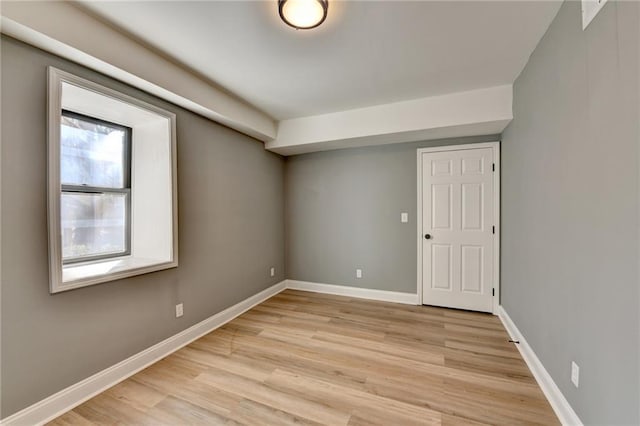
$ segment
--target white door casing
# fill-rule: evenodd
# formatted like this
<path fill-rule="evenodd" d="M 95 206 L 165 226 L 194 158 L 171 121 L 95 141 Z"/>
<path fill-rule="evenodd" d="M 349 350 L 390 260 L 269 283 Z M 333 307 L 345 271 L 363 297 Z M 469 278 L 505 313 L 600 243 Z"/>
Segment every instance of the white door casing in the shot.
<path fill-rule="evenodd" d="M 423 304 L 496 313 L 499 297 L 498 277 L 499 265 L 498 229 L 499 213 L 499 143 L 487 143 L 458 146 L 418 149 L 418 293 Z"/>

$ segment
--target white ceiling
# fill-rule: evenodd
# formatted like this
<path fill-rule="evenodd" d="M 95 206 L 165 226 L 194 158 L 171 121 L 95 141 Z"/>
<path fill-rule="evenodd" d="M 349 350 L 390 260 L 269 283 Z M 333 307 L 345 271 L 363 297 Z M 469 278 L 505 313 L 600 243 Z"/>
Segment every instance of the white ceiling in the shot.
<path fill-rule="evenodd" d="M 266 1 L 162 1 L 85 2 L 85 6 L 99 16 L 279 120 L 321 114 L 512 83 L 520 72 L 560 6 L 560 1 L 330 1 L 328 19 L 316 30 L 296 31 L 278 20 L 276 0 Z"/>

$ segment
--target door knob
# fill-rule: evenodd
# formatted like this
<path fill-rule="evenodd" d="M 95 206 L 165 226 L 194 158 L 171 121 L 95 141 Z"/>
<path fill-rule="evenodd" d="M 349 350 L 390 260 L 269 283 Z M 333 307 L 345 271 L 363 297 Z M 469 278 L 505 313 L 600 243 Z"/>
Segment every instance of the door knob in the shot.
<path fill-rule="evenodd" d="M 429 234 L 425 234 L 425 239 L 427 239 L 427 240 L 432 238 L 433 237 Z"/>

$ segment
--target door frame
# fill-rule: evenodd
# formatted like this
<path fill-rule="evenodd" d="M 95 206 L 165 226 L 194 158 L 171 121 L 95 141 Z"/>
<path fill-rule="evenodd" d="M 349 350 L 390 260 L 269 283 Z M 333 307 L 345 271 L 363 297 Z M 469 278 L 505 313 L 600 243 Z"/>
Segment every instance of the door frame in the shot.
<path fill-rule="evenodd" d="M 495 223 L 494 246 L 494 274 L 493 287 L 495 291 L 493 298 L 493 308 L 492 313 L 497 316 L 500 303 L 500 208 L 500 141 L 492 141 L 494 142 L 479 143 L 423 148 L 417 149 L 417 231 L 417 284 L 418 304 L 423 305 L 423 284 L 422 280 L 423 258 L 423 243 L 422 238 L 423 222 L 423 213 L 422 209 L 423 201 L 422 197 L 423 193 L 422 177 L 422 154 L 427 153 L 465 150 L 487 148 L 491 148 L 493 153 L 493 164 L 495 164 L 495 172 L 493 173 L 494 199 L 494 219 Z"/>

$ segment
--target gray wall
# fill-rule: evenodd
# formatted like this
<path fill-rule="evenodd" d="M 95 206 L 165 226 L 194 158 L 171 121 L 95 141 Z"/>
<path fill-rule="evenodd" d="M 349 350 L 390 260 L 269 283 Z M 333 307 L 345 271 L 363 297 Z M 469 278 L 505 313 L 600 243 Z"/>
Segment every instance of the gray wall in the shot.
<path fill-rule="evenodd" d="M 635 2 L 609 2 L 584 33 L 581 27 L 580 3 L 571 1 L 564 4 L 514 85 L 514 122 L 503 132 L 502 157 L 502 304 L 585 424 L 639 424 L 640 393 L 638 379 L 640 374 L 639 329 L 638 231 L 639 171 L 638 96 L 639 4 Z M 570 364 L 573 359 L 580 365 L 580 386 L 577 390 L 570 382 Z"/>
<path fill-rule="evenodd" d="M 284 161 L 282 157 L 265 151 L 262 143 L 78 66 L 8 38 L 2 37 L 2 156 L 2 269 L 1 312 L 2 350 L 2 417 L 7 416 L 128 357 L 284 279 Z M 46 68 L 49 64 L 140 98 L 177 113 L 179 225 L 179 268 L 172 269 L 52 295 L 48 293 L 46 202 Z M 184 302 L 185 315 L 177 320 L 174 316 L 174 304 Z M 276 277 L 269 278 L 269 268 L 276 266 Z"/>
<path fill-rule="evenodd" d="M 286 168 L 286 252 L 287 278 L 297 280 L 410 293 L 416 293 L 417 254 L 416 239 L 417 179 L 416 148 L 500 140 L 498 136 L 479 137 L 401 144 L 330 151 L 287 157 Z M 409 212 L 409 223 L 400 223 L 400 212 Z M 363 269 L 363 278 L 355 279 L 355 268 Z"/>

